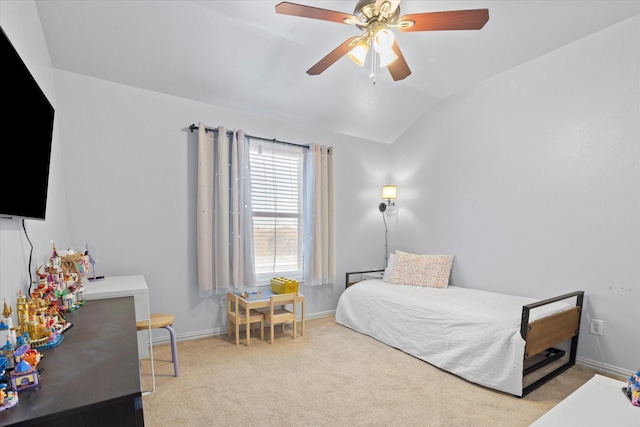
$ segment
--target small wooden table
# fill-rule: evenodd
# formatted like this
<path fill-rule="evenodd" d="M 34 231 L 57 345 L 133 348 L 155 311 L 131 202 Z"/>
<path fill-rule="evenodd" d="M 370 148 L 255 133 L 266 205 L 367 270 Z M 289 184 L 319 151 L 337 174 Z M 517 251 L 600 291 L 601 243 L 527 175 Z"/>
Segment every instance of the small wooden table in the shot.
<path fill-rule="evenodd" d="M 247 296 L 243 296 L 241 292 L 232 292 L 238 297 L 240 305 L 244 307 L 248 310 L 260 308 L 268 308 L 270 304 L 270 295 L 277 295 L 270 290 L 264 290 L 266 291 L 251 292 L 247 292 Z M 305 296 L 297 293 L 296 300 L 296 304 L 300 304 L 301 308 L 301 336 L 304 336 L 305 330 Z"/>

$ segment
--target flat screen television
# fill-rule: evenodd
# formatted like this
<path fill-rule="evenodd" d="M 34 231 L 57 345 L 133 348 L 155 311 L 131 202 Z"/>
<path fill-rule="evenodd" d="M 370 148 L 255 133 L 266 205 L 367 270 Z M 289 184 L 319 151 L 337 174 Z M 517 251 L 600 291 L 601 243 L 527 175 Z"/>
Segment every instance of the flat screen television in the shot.
<path fill-rule="evenodd" d="M 1 140 L 0 151 L 0 218 L 15 218 L 44 220 L 46 212 L 54 116 L 54 109 L 24 63 L 3 29 L 0 26 L 0 71 L 1 99 L 3 107 L 0 117 Z"/>

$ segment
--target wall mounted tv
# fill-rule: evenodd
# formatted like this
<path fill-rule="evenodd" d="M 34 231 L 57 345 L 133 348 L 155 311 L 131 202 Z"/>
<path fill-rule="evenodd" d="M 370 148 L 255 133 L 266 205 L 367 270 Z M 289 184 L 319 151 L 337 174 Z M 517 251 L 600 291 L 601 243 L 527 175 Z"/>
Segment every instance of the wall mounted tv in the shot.
<path fill-rule="evenodd" d="M 0 156 L 2 160 L 0 168 L 0 218 L 16 218 L 44 220 L 46 211 L 54 115 L 54 109 L 24 63 L 3 29 L 0 26 L 0 62 L 2 93 L 3 110 L 0 116 L 0 128 L 2 132 L 0 148 Z"/>

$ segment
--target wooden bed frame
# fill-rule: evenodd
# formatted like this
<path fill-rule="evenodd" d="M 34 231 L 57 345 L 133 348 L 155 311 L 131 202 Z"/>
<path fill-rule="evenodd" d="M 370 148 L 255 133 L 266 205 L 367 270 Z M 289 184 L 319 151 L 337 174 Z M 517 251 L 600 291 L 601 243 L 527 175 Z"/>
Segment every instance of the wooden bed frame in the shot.
<path fill-rule="evenodd" d="M 567 361 L 526 386 L 523 386 L 521 398 L 525 396 L 568 369 L 575 365 L 579 334 L 580 322 L 584 296 L 584 291 L 577 291 L 522 306 L 521 329 L 521 335 L 525 342 L 523 378 L 543 367 L 565 356 L 566 351 L 553 347 L 571 338 L 570 351 Z M 551 315 L 529 323 L 531 309 L 574 297 L 576 298 L 576 305 L 570 309 Z M 384 269 L 346 272 L 345 283 L 345 289 L 358 281 L 349 280 L 351 275 L 360 275 L 368 273 L 383 272 Z"/>

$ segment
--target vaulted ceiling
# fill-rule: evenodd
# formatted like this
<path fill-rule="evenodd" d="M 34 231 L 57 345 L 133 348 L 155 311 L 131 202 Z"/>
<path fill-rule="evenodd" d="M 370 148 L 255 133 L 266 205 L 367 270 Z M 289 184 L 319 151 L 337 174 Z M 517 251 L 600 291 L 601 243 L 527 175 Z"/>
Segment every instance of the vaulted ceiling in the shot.
<path fill-rule="evenodd" d="M 482 30 L 394 33 L 412 73 L 407 79 L 394 82 L 386 69 L 376 69 L 374 79 L 370 78 L 370 64 L 359 67 L 344 56 L 320 75 L 310 76 L 305 71 L 348 38 L 361 33 L 358 27 L 320 20 L 276 14 L 275 7 L 280 1 L 119 1 L 35 0 L 54 68 L 273 118 L 307 123 L 339 133 L 390 144 L 440 100 L 503 72 L 640 13 L 640 1 L 593 0 L 545 1 L 420 1 L 404 0 L 400 3 L 401 15 L 416 13 L 485 8 L 489 10 L 489 20 Z M 357 0 L 336 1 L 300 1 L 295 3 L 353 14 Z"/>

